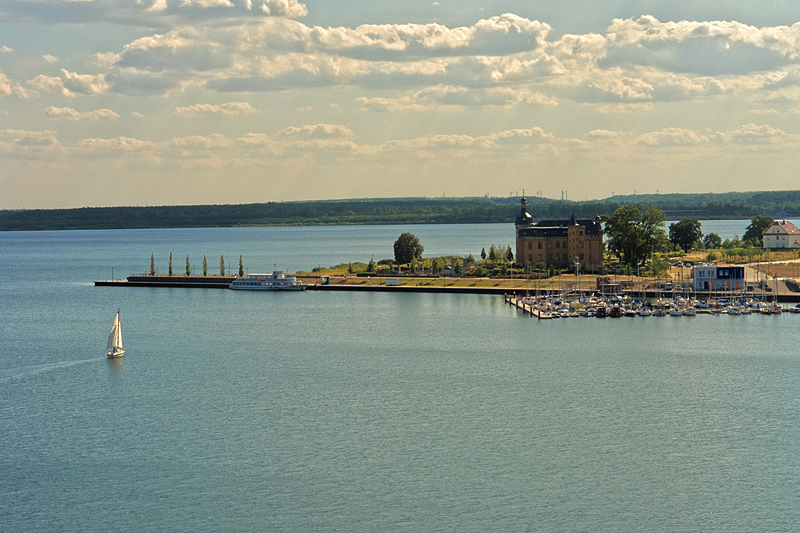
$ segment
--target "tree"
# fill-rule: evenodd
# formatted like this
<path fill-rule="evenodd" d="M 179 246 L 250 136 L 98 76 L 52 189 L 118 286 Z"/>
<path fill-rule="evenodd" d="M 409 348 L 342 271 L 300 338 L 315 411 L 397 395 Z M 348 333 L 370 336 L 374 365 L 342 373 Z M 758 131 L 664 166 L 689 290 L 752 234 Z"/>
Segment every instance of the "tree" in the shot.
<path fill-rule="evenodd" d="M 718 234 L 714 233 L 710 233 L 705 236 L 703 243 L 706 249 L 718 249 L 722 247 L 722 239 Z"/>
<path fill-rule="evenodd" d="M 485 246 L 483 249 L 482 247 L 481 256 L 482 260 L 484 260 L 485 262 L 487 255 L 485 250 Z"/>
<path fill-rule="evenodd" d="M 420 243 L 417 237 L 410 233 L 404 233 L 394 242 L 394 254 L 396 262 L 400 265 L 410 263 L 413 258 L 420 260 L 424 251 L 423 247 Z"/>
<path fill-rule="evenodd" d="M 497 248 L 493 243 L 490 247 L 490 250 L 488 255 L 490 262 L 495 263 L 499 262 L 499 258 L 500 254 Z"/>
<path fill-rule="evenodd" d="M 514 260 L 514 255 L 511 247 L 509 246 L 507 249 L 506 258 L 508 262 L 513 262 Z"/>
<path fill-rule="evenodd" d="M 743 241 L 750 241 L 759 246 L 763 247 L 763 239 L 762 235 L 774 222 L 774 218 L 769 216 L 761 215 L 757 215 L 751 220 L 751 224 L 747 226 L 746 231 L 743 237 Z"/>
<path fill-rule="evenodd" d="M 376 271 L 376 264 L 374 260 L 374 258 L 371 258 L 368 264 L 367 268 L 367 272 L 370 273 L 375 273 Z"/>
<path fill-rule="evenodd" d="M 171 251 L 169 257 L 168 274 L 169 276 L 173 276 L 173 266 L 172 259 L 172 255 Z"/>
<path fill-rule="evenodd" d="M 224 276 L 225 274 L 225 264 L 223 255 L 221 255 L 220 258 L 220 276 Z"/>
<path fill-rule="evenodd" d="M 659 278 L 669 269 L 669 264 L 666 259 L 657 257 L 652 257 L 650 260 L 650 269 L 654 277 Z"/>
<path fill-rule="evenodd" d="M 207 262 L 205 254 L 203 257 L 202 269 L 203 267 L 203 276 L 207 276 Z"/>
<path fill-rule="evenodd" d="M 461 260 L 457 258 L 454 263 L 453 269 L 454 275 L 459 276 L 462 272 L 462 265 Z"/>
<path fill-rule="evenodd" d="M 244 271 L 242 257 L 240 254 L 239 263 L 239 268 L 238 273 L 239 277 L 243 277 L 244 275 Z"/>
<path fill-rule="evenodd" d="M 189 257 L 187 254 L 186 260 L 186 264 L 185 268 L 186 276 L 190 276 L 191 274 L 189 258 Z"/>
<path fill-rule="evenodd" d="M 659 209 L 651 206 L 644 212 L 631 203 L 620 207 L 611 215 L 605 214 L 603 218 L 607 240 L 608 249 L 619 256 L 621 262 L 633 268 L 641 266 L 650 255 L 663 249 L 664 244 L 668 242 L 666 234 L 662 226 L 666 220 L 664 213 Z"/>
<path fill-rule="evenodd" d="M 669 233 L 669 239 L 671 243 L 679 247 L 685 252 L 690 251 L 697 240 L 703 237 L 700 220 L 693 218 L 686 218 L 675 223 L 670 224 Z"/>
<path fill-rule="evenodd" d="M 154 256 L 151 252 L 150 269 L 150 274 L 151 276 L 155 276 L 156 272 L 154 260 Z"/>

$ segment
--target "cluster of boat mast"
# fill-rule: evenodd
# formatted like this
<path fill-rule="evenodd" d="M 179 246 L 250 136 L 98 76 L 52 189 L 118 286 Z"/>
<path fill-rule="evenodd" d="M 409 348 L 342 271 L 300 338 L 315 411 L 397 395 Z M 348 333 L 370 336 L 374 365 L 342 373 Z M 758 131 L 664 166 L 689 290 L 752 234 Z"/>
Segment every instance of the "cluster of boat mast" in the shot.
<path fill-rule="evenodd" d="M 695 316 L 699 314 L 721 314 L 736 315 L 759 314 L 775 315 L 786 311 L 800 314 L 800 304 L 792 308 L 784 309 L 776 302 L 765 302 L 757 297 L 738 296 L 731 298 L 697 298 L 690 296 L 686 297 L 677 294 L 670 298 L 659 298 L 653 301 L 640 299 L 629 295 L 581 295 L 568 291 L 562 293 L 537 296 L 507 297 L 507 302 L 540 319 L 587 317 L 606 318 L 664 316 Z"/>

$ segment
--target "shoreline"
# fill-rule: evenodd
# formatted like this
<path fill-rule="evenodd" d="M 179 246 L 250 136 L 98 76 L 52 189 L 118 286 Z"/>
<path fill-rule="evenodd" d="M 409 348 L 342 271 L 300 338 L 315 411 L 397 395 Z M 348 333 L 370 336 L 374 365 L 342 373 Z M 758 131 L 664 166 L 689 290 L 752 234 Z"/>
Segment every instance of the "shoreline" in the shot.
<path fill-rule="evenodd" d="M 320 277 L 296 276 L 307 285 L 307 290 L 326 291 L 422 293 L 443 293 L 496 295 L 559 294 L 564 291 L 557 289 L 539 289 L 522 286 L 499 286 L 491 287 L 440 285 L 386 285 L 384 281 L 374 284 L 364 284 L 364 278 L 337 278 L 337 283 L 319 284 Z M 126 279 L 93 281 L 94 286 L 111 287 L 187 288 L 214 289 L 226 289 L 236 277 L 208 276 L 130 276 Z M 634 289 L 622 289 L 621 294 L 646 299 L 654 299 L 660 297 L 671 298 L 675 295 L 685 295 L 684 291 L 670 291 L 638 290 Z M 779 294 L 771 293 L 746 292 L 747 297 L 758 297 L 763 301 L 776 301 L 780 303 L 800 303 L 800 293 Z M 692 291 L 691 295 L 698 298 L 728 297 L 716 291 Z M 602 294 L 597 290 L 588 290 L 582 289 L 574 291 L 585 295 Z M 438 282 L 446 279 L 451 280 L 464 278 L 425 278 Z M 347 282 L 359 279 L 359 284 Z M 390 278 L 404 280 L 403 276 Z"/>

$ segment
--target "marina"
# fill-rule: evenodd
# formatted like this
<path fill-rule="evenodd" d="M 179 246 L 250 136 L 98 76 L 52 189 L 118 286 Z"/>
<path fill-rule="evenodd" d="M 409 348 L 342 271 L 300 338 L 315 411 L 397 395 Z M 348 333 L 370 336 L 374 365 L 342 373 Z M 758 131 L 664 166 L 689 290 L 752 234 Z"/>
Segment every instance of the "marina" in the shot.
<path fill-rule="evenodd" d="M 800 314 L 800 304 L 786 308 L 775 302 L 770 303 L 757 298 L 722 298 L 709 300 L 705 298 L 696 299 L 677 296 L 671 299 L 646 300 L 624 295 L 616 295 L 612 297 L 582 296 L 571 299 L 562 299 L 552 295 L 539 297 L 506 295 L 505 302 L 533 318 L 542 319 L 571 318 L 591 318 L 654 317 L 679 316 L 692 317 L 700 315 L 728 315 L 737 316 L 754 314 L 777 315 L 784 313 Z"/>

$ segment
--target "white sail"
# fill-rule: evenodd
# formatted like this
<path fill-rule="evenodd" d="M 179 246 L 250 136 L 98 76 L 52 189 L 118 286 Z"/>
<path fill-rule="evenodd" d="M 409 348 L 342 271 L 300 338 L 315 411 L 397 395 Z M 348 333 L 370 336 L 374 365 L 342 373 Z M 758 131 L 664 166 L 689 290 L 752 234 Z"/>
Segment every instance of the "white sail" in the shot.
<path fill-rule="evenodd" d="M 108 337 L 108 343 L 107 348 L 110 350 L 116 349 L 121 350 L 122 348 L 122 341 L 121 326 L 118 312 L 116 315 Z"/>

